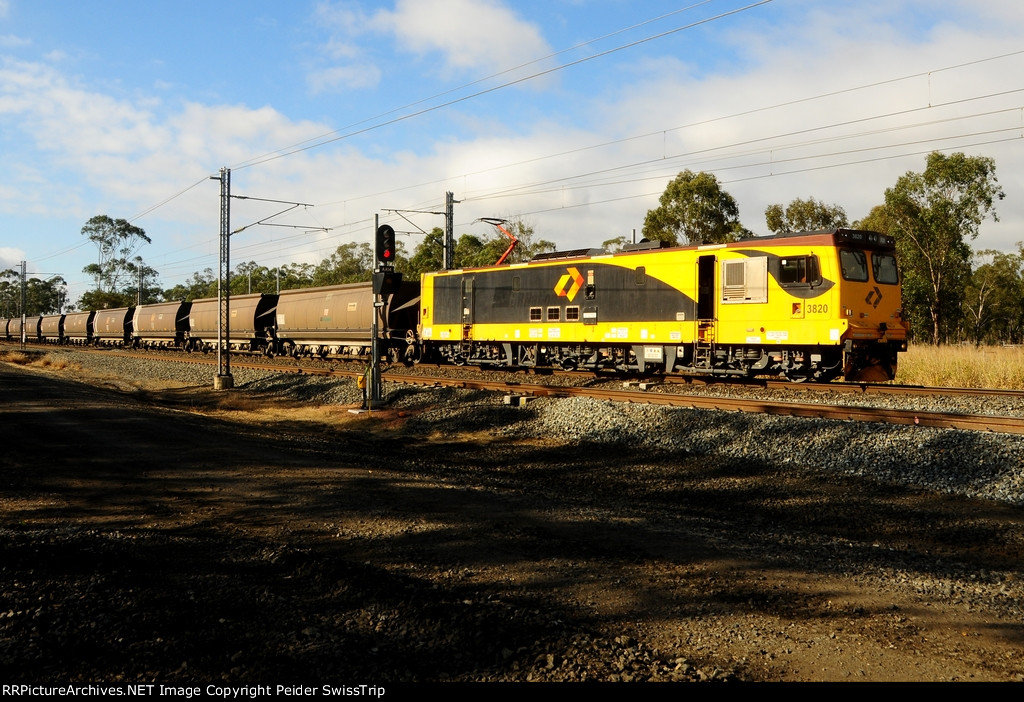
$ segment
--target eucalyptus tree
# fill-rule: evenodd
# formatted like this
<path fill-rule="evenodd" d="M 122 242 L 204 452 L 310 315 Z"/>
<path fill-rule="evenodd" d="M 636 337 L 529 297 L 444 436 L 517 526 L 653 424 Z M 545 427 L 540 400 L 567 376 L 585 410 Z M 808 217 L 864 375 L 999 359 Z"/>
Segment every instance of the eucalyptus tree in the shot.
<path fill-rule="evenodd" d="M 798 198 L 791 201 L 785 208 L 780 204 L 771 204 L 765 211 L 766 223 L 770 232 L 777 234 L 802 231 L 814 231 L 846 227 L 848 222 L 845 210 L 840 205 L 829 205 L 812 197 L 805 200 Z"/>
<path fill-rule="evenodd" d="M 904 304 L 926 305 L 926 312 L 931 340 L 937 344 L 952 335 L 962 315 L 962 299 L 970 277 L 971 241 L 977 238 L 982 222 L 989 217 L 996 219 L 995 202 L 1005 196 L 996 178 L 994 159 L 987 157 L 971 157 L 959 152 L 948 156 L 935 151 L 927 157 L 924 173 L 908 172 L 885 192 L 885 217 L 891 235 L 895 236 L 904 282 Z"/>
<path fill-rule="evenodd" d="M 686 169 L 668 183 L 665 190 L 659 199 L 659 206 L 647 212 L 643 227 L 643 236 L 650 240 L 659 240 L 674 244 L 692 244 L 723 243 L 748 237 L 750 233 L 741 226 L 739 219 L 739 208 L 734 198 L 722 189 L 715 175 L 704 172 L 695 173 Z"/>
<path fill-rule="evenodd" d="M 113 219 L 106 215 L 93 216 L 83 227 L 81 233 L 97 246 L 98 261 L 85 266 L 83 271 L 95 279 L 97 292 L 120 292 L 127 286 L 127 281 L 137 274 L 141 259 L 136 257 L 138 263 L 133 263 L 133 257 L 140 246 L 152 242 L 143 229 L 134 225 L 123 219 Z"/>

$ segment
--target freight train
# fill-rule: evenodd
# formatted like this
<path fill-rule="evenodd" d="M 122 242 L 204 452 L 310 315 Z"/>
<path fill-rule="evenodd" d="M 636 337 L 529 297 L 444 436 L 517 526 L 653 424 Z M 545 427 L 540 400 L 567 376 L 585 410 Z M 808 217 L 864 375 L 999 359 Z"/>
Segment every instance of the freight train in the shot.
<path fill-rule="evenodd" d="M 899 275 L 893 238 L 875 232 L 839 229 L 760 238 L 722 244 L 668 248 L 660 242 L 640 242 L 613 254 L 595 249 L 544 254 L 527 263 L 424 273 L 419 284 L 407 282 L 383 300 L 380 320 L 381 352 L 393 361 L 466 364 L 497 368 L 559 368 L 640 373 L 688 373 L 744 376 L 782 375 L 792 380 L 890 380 L 895 376 L 899 351 L 906 351 L 908 326 L 902 315 Z M 375 297 L 370 283 L 231 297 L 230 348 L 271 355 L 369 357 Z M 31 318 L 27 335 L 32 340 L 208 351 L 217 347 L 217 299 Z M 6 324 L 7 338 L 21 338 L 20 318 Z"/>
<path fill-rule="evenodd" d="M 270 355 L 368 357 L 372 343 L 370 333 L 375 300 L 370 282 L 261 294 L 238 295 L 230 297 L 230 319 L 228 340 L 218 342 L 220 302 L 216 297 L 187 302 L 169 302 L 104 310 L 33 317 L 26 320 L 26 338 L 31 341 L 67 345 L 79 345 L 177 349 L 187 352 L 215 351 L 220 343 L 234 351 Z M 415 337 L 418 284 L 407 284 L 390 296 L 381 309 L 386 324 L 381 325 L 382 348 L 395 360 L 409 345 L 408 340 Z M 22 334 L 20 318 L 0 320 L 0 335 L 6 330 L 6 339 L 19 340 Z"/>

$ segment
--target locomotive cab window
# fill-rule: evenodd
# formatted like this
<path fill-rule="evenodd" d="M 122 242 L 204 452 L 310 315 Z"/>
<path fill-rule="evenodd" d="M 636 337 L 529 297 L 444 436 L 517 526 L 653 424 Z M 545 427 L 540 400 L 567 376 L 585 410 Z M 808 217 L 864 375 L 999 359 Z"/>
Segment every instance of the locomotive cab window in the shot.
<path fill-rule="evenodd" d="M 814 285 L 822 283 L 817 256 L 800 256 L 798 257 L 789 257 L 780 259 L 780 266 L 779 283 L 784 286 L 795 285 Z"/>
<path fill-rule="evenodd" d="M 899 276 L 895 257 L 891 254 L 875 252 L 871 254 L 872 262 L 873 275 L 875 282 L 882 284 L 899 284 Z"/>
<path fill-rule="evenodd" d="M 841 249 L 839 252 L 842 276 L 845 280 L 857 282 L 868 282 L 868 269 L 866 256 L 864 252 L 856 250 Z"/>
<path fill-rule="evenodd" d="M 642 286 L 646 284 L 646 266 L 640 266 L 635 269 L 635 284 L 638 286 Z"/>

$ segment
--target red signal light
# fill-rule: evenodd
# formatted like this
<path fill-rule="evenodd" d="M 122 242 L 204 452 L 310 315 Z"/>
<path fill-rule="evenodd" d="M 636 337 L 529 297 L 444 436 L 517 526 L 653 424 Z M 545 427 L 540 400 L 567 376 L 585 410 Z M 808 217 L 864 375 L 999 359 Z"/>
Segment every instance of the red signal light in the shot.
<path fill-rule="evenodd" d="M 375 234 L 376 242 L 376 253 L 378 260 L 385 263 L 390 262 L 395 256 L 396 243 L 395 240 L 395 230 L 390 226 L 385 224 L 378 227 Z"/>

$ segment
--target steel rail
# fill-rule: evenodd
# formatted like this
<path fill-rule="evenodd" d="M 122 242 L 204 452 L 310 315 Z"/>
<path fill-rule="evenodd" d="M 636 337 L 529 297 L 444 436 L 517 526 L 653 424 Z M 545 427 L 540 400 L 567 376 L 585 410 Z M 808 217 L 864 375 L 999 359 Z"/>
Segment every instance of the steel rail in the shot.
<path fill-rule="evenodd" d="M 626 403 L 652 404 L 684 408 L 756 413 L 847 421 L 869 422 L 1015 434 L 1024 434 L 1024 418 L 995 415 L 981 415 L 795 402 L 790 401 L 689 395 L 678 393 L 546 385 L 474 378 L 450 378 L 405 375 L 388 371 L 381 376 L 391 382 L 417 386 L 436 387 L 442 386 L 500 392 L 515 395 L 541 397 L 584 397 Z M 247 362 L 237 362 L 237 368 L 323 376 L 358 377 L 362 370 L 346 370 Z M 160 357 L 165 360 L 205 365 L 215 365 L 215 360 L 191 356 L 184 358 Z M 130 358 L 153 360 L 152 355 L 111 351 Z M 985 391 L 978 393 L 962 388 L 963 393 L 989 394 Z M 939 389 L 931 389 L 935 395 Z"/>
<path fill-rule="evenodd" d="M 976 415 L 882 408 L 859 407 L 758 399 L 698 396 L 669 393 L 594 388 L 562 387 L 464 379 L 433 379 L 387 374 L 387 380 L 416 385 L 441 385 L 504 392 L 511 394 L 556 397 L 583 397 L 625 403 L 651 404 L 685 408 L 754 413 L 848 421 L 881 423 L 1015 434 L 1024 434 L 1024 418 L 993 415 Z"/>

